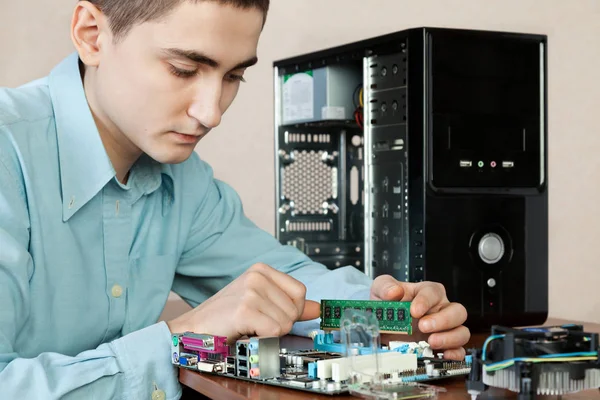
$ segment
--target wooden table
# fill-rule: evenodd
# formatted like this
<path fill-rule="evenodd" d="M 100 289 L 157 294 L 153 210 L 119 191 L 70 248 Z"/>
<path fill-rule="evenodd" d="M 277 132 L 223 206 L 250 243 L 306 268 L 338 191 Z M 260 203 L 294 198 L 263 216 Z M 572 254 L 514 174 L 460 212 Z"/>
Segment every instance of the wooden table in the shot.
<path fill-rule="evenodd" d="M 266 385 L 258 383 L 252 383 L 234 379 L 199 373 L 185 369 L 180 369 L 179 379 L 182 384 L 211 399 L 239 400 L 244 399 L 276 400 L 280 399 L 293 400 L 328 400 L 357 399 L 357 397 L 346 395 L 329 396 L 325 395 L 316 395 L 306 392 Z M 468 400 L 472 399 L 465 390 L 465 377 L 456 377 L 436 382 L 436 386 L 443 386 L 447 391 L 439 396 L 439 400 L 461 399 Z M 312 341 L 308 338 L 293 336 L 281 337 L 281 347 L 291 349 L 312 348 Z M 516 399 L 516 394 L 506 390 L 491 388 L 481 395 L 477 399 Z M 561 397 L 566 400 L 579 399 L 600 400 L 600 390 L 591 390 Z M 476 347 L 480 348 L 487 335 L 481 334 L 474 334 L 466 348 Z M 568 323 L 582 324 L 580 322 L 554 319 L 550 319 L 543 325 L 558 325 Z M 600 324 L 583 323 L 585 331 L 600 333 Z M 539 399 L 555 399 L 559 397 L 547 396 L 540 396 Z"/>

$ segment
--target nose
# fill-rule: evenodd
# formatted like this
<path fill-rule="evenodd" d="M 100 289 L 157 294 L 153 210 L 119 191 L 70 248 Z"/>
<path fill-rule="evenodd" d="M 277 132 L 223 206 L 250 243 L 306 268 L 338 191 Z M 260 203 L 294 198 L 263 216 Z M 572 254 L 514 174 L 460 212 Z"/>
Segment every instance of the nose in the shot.
<path fill-rule="evenodd" d="M 194 97 L 188 109 L 188 115 L 197 120 L 200 124 L 209 129 L 215 128 L 220 124 L 222 115 L 220 104 L 222 95 L 222 86 L 221 82 L 208 82 L 204 79 L 198 86 L 194 92 Z"/>

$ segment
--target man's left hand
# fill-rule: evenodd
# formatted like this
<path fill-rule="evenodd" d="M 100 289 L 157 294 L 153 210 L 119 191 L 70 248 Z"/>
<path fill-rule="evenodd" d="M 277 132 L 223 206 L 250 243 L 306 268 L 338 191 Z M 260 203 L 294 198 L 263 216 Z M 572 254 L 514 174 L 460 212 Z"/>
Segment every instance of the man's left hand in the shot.
<path fill-rule="evenodd" d="M 462 325 L 466 320 L 467 312 L 464 306 L 458 303 L 452 303 L 448 300 L 444 286 L 438 283 L 430 282 L 407 283 L 398 281 L 389 275 L 383 275 L 376 278 L 372 284 L 370 296 L 372 300 L 399 301 L 412 301 L 410 312 L 413 318 L 419 320 L 417 325 L 418 331 L 430 335 L 427 341 L 433 350 L 443 350 L 445 359 L 462 360 L 465 356 L 465 351 L 463 347 L 470 339 L 470 332 L 468 328 Z"/>

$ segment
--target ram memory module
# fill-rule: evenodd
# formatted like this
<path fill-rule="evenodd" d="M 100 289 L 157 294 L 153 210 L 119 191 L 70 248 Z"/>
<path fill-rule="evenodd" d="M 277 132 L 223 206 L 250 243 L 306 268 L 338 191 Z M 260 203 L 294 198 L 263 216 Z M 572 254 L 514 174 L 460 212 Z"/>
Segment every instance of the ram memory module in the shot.
<path fill-rule="evenodd" d="M 395 333 L 412 334 L 412 318 L 410 314 L 410 308 L 411 302 L 368 300 L 321 300 L 321 319 L 320 328 L 323 330 L 334 330 L 340 328 L 341 320 L 345 309 L 353 309 L 373 313 L 379 322 L 379 331 L 385 333 Z"/>

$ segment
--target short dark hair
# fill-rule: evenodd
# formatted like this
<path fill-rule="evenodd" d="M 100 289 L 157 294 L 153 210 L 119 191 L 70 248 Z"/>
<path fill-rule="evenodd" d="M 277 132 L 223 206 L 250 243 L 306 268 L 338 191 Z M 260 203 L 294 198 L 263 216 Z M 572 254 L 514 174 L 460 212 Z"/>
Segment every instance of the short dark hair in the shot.
<path fill-rule="evenodd" d="M 195 3 L 202 1 L 211 1 L 243 9 L 247 9 L 256 8 L 263 12 L 265 20 L 268 12 L 270 0 L 87 0 L 102 11 L 107 16 L 115 41 L 125 36 L 134 25 L 158 19 L 164 16 L 176 7 L 185 1 L 191 1 Z"/>

